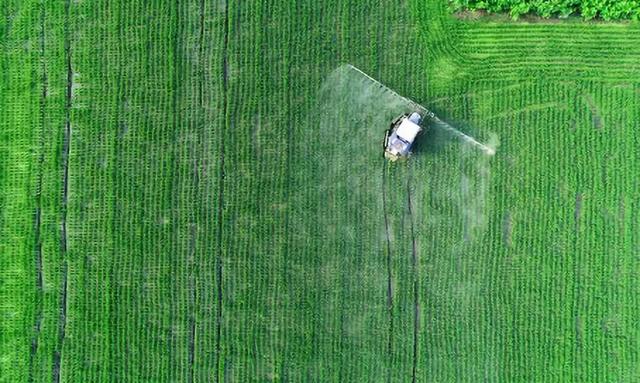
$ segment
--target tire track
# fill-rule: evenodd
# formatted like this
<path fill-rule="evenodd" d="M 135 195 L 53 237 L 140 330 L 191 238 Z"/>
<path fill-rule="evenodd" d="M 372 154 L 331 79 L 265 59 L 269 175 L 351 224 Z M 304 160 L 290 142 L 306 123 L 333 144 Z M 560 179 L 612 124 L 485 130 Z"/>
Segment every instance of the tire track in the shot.
<path fill-rule="evenodd" d="M 116 125 L 116 131 L 113 142 L 113 151 L 114 165 L 111 171 L 111 187 L 113 191 L 114 201 L 112 208 L 111 233 L 111 239 L 113 244 L 118 243 L 118 235 L 116 235 L 118 228 L 122 223 L 123 218 L 121 206 L 118 202 L 121 198 L 119 188 L 119 181 L 118 172 L 123 166 L 123 140 L 127 129 L 125 125 L 123 115 L 126 115 L 126 98 L 122 90 L 124 87 L 123 64 L 123 49 L 124 45 L 123 32 L 123 21 L 121 4 L 117 8 L 116 18 L 118 27 L 117 44 L 117 56 L 116 58 L 118 66 L 116 85 L 119 90 L 114 116 L 114 120 Z M 110 264 L 109 278 L 110 294 L 109 310 L 110 320 L 114 323 L 118 323 L 119 319 L 119 303 L 121 299 L 121 291 L 118 285 L 118 274 L 115 259 L 117 259 L 117 246 L 113 246 L 111 253 L 112 260 Z M 116 360 L 118 354 L 119 342 L 117 331 L 110 331 L 110 342 L 111 346 L 109 352 L 110 368 L 115 380 L 118 381 L 122 380 L 124 374 L 121 367 Z"/>
<path fill-rule="evenodd" d="M 413 213 L 413 206 L 411 196 L 411 167 L 408 167 L 407 188 L 407 203 L 410 222 L 410 232 L 412 244 L 412 258 L 413 280 L 414 306 L 414 322 L 413 345 L 412 383 L 416 382 L 418 358 L 419 334 L 419 293 L 418 262 L 418 251 L 415 233 L 415 225 Z"/>
<path fill-rule="evenodd" d="M 180 138 L 178 134 L 178 110 L 179 72 L 179 67 L 180 61 L 178 58 L 179 50 L 178 46 L 180 38 L 181 25 L 180 20 L 180 8 L 181 2 L 177 0 L 174 3 L 173 13 L 175 11 L 175 24 L 172 39 L 172 53 L 173 57 L 172 64 L 172 97 L 171 101 L 172 115 L 171 152 L 172 159 L 171 178 L 171 188 L 172 192 L 169 197 L 171 206 L 176 207 L 172 210 L 171 247 L 177 256 L 180 252 L 177 248 L 179 240 L 179 227 L 180 223 L 178 210 L 180 206 L 179 187 L 180 189 L 179 176 L 180 169 L 178 166 L 180 159 L 179 153 L 177 155 Z M 170 307 L 169 322 L 172 328 L 177 321 L 178 314 L 177 312 L 180 299 L 178 289 L 174 287 L 171 291 L 172 296 Z M 174 330 L 170 330 L 170 335 L 168 340 L 169 358 L 170 363 L 178 365 L 176 349 L 179 343 L 178 338 L 178 333 Z M 168 380 L 173 380 L 177 379 L 175 375 L 181 372 L 177 369 L 168 371 Z M 180 257 L 176 256 L 173 261 L 173 270 L 179 270 Z M 179 283 L 179 277 L 176 275 L 172 275 L 172 279 Z M 190 350 L 188 350 L 188 356 L 190 359 Z"/>
<path fill-rule="evenodd" d="M 191 269 L 189 273 L 188 287 L 190 292 L 189 299 L 190 314 L 189 319 L 188 359 L 189 367 L 189 382 L 195 382 L 195 369 L 194 365 L 195 359 L 195 339 L 197 322 L 196 324 L 195 312 L 196 308 L 195 303 L 197 297 L 196 290 L 195 269 L 193 265 L 196 252 L 197 230 L 196 224 L 191 224 L 189 250 L 189 254 L 191 266 Z"/>
<path fill-rule="evenodd" d="M 189 301 L 188 305 L 190 310 L 189 316 L 188 351 L 189 382 L 195 382 L 195 340 L 197 323 L 196 322 L 196 307 L 195 303 L 197 298 L 196 289 L 195 267 L 194 267 L 197 243 L 197 228 L 196 223 L 191 223 L 189 243 L 189 258 L 190 268 L 188 277 Z M 195 184 L 199 183 L 197 174 L 196 177 Z M 197 165 L 194 169 L 196 174 L 197 172 Z M 198 189 L 196 188 L 196 194 Z"/>
<path fill-rule="evenodd" d="M 37 302 L 34 325 L 34 332 L 32 338 L 29 365 L 29 369 L 28 382 L 34 382 L 34 360 L 39 348 L 39 340 L 41 329 L 41 325 L 43 318 L 43 282 L 42 259 L 41 219 L 42 205 L 41 196 L 43 184 L 44 171 L 43 168 L 45 156 L 45 135 L 46 99 L 48 91 L 48 84 L 47 69 L 45 59 L 45 49 L 46 45 L 45 34 L 45 20 L 46 14 L 44 4 L 42 4 L 41 17 L 41 28 L 40 55 L 42 62 L 42 88 L 40 104 L 41 120 L 42 124 L 39 144 L 38 171 L 35 200 L 34 228 L 35 260 L 35 279 Z"/>
<path fill-rule="evenodd" d="M 189 247 L 190 267 L 189 279 L 188 283 L 190 292 L 190 298 L 189 305 L 191 313 L 189 321 L 189 378 L 190 382 L 195 382 L 195 366 L 196 352 L 195 343 L 197 324 L 196 320 L 197 300 L 197 291 L 196 287 L 197 283 L 195 262 L 195 258 L 197 253 L 197 221 L 191 224 Z M 198 91 L 198 108 L 203 120 L 206 113 L 204 106 L 204 88 L 206 81 L 204 67 L 205 52 L 204 47 L 205 23 L 205 0 L 200 0 L 199 5 L 199 28 L 198 47 L 200 85 Z M 198 152 L 195 150 L 196 155 L 194 159 L 193 170 L 193 180 L 195 197 L 198 202 L 199 207 L 201 201 L 197 198 L 203 194 L 200 191 L 200 170 L 198 160 Z"/>
<path fill-rule="evenodd" d="M 62 153 L 63 178 L 62 183 L 62 199 L 61 232 L 60 246 L 62 266 L 61 275 L 61 289 L 62 293 L 60 301 L 60 313 L 58 323 L 58 344 L 53 356 L 52 378 L 55 383 L 60 382 L 61 357 L 66 333 L 67 303 L 68 287 L 67 238 L 67 216 L 69 172 L 69 160 L 72 130 L 71 125 L 72 92 L 73 86 L 73 76 L 70 25 L 70 12 L 71 0 L 65 0 L 65 37 L 64 48 L 66 55 L 67 76 L 65 114 L 65 124 L 63 140 Z"/>
<path fill-rule="evenodd" d="M 34 382 L 34 360 L 38 350 L 42 319 L 43 319 L 43 285 L 42 262 L 41 220 L 40 195 L 40 191 L 37 191 L 37 205 L 35 213 L 35 231 L 34 235 L 35 247 L 36 290 L 37 302 L 34 325 L 33 327 L 34 331 L 32 337 L 30 354 L 28 382 Z M 42 176 L 40 174 L 38 183 L 41 187 L 42 183 Z M 39 167 L 42 168 L 42 162 Z"/>
<path fill-rule="evenodd" d="M 229 35 L 230 24 L 229 21 L 229 2 L 225 0 L 224 7 L 224 24 L 222 61 L 223 99 L 223 114 L 224 122 L 221 126 L 219 156 L 220 156 L 219 173 L 217 224 L 217 238 L 216 271 L 217 306 L 216 319 L 216 330 L 215 351 L 217 358 L 216 363 L 215 382 L 220 383 L 221 350 L 221 338 L 222 304 L 223 298 L 222 287 L 222 275 L 223 271 L 222 258 L 222 244 L 224 189 L 224 183 L 225 145 L 224 140 L 228 125 L 230 124 L 228 92 L 229 90 L 228 65 Z"/>
<path fill-rule="evenodd" d="M 294 116 L 292 115 L 293 95 L 293 91 L 291 82 L 292 76 L 292 70 L 293 50 L 297 42 L 292 39 L 288 45 L 286 60 L 286 79 L 287 83 L 286 90 L 286 105 L 287 127 L 286 137 L 287 147 L 287 156 L 285 164 L 285 182 L 284 201 L 291 201 L 292 169 L 292 161 L 294 150 L 293 142 L 294 131 L 293 133 Z M 287 203 L 284 219 L 284 229 L 285 236 L 283 250 L 283 264 L 286 265 L 290 263 L 289 256 L 291 237 L 290 233 L 291 219 L 291 208 L 289 203 Z M 288 345 L 281 349 L 280 356 L 281 360 L 280 365 L 282 380 L 286 382 L 288 379 L 287 373 L 288 369 Z M 283 291 L 288 291 L 290 286 L 289 274 L 289 268 L 286 266 L 282 268 L 282 275 Z M 293 18 L 289 17 L 287 21 L 287 27 L 286 34 L 293 37 Z M 301 5 L 297 3 L 296 8 L 296 13 L 301 14 L 302 10 Z M 283 344 L 287 345 L 286 337 L 288 331 L 283 331 Z"/>
<path fill-rule="evenodd" d="M 392 274 L 391 242 L 390 233 L 389 221 L 387 209 L 387 188 L 388 164 L 386 160 L 383 160 L 382 183 L 383 217 L 384 215 L 385 232 L 387 255 L 387 308 L 389 315 L 389 328 L 387 350 L 387 355 L 391 356 L 393 351 L 392 343 L 392 339 L 394 331 L 393 308 Z M 389 365 L 387 373 L 387 381 L 391 381 L 391 365 Z"/>

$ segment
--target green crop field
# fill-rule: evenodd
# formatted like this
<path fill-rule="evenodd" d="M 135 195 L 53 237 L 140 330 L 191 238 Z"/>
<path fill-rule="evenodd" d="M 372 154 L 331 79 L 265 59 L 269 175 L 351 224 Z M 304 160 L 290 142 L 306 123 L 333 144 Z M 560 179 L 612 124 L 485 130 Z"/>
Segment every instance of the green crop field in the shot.
<path fill-rule="evenodd" d="M 454 15 L 444 0 L 210 1 L 0 0 L 0 382 L 453 382 L 640 382 L 640 24 L 587 22 L 577 19 L 518 22 L 466 13 Z M 407 163 L 388 163 L 382 156 L 383 133 L 391 119 L 410 107 L 401 98 L 344 68 L 350 62 L 398 92 L 436 112 L 441 119 L 497 149 L 493 157 L 430 126 Z"/>

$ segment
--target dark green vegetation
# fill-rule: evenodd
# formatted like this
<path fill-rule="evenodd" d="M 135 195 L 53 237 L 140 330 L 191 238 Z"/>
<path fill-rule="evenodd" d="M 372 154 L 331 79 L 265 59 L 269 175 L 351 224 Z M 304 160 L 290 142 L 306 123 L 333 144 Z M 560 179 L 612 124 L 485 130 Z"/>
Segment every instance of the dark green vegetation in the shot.
<path fill-rule="evenodd" d="M 452 8 L 457 11 L 466 10 L 482 10 L 492 13 L 507 12 L 514 18 L 529 14 L 535 14 L 545 18 L 554 17 L 566 17 L 572 15 L 579 15 L 588 20 L 598 18 L 605 20 L 640 20 L 640 3 L 635 0 L 450 0 Z"/>
<path fill-rule="evenodd" d="M 0 380 L 5 382 L 224 381 L 633 381 L 640 380 L 640 258 L 640 135 L 640 28 L 633 25 L 464 22 L 451 18 L 443 1 L 313 1 L 177 2 L 0 0 Z M 424 141 L 410 164 L 389 166 L 382 160 L 379 104 L 370 105 L 354 96 L 317 92 L 331 72 L 343 62 L 351 62 L 465 130 L 485 139 L 496 133 L 501 144 L 495 157 L 486 159 L 451 141 Z"/>

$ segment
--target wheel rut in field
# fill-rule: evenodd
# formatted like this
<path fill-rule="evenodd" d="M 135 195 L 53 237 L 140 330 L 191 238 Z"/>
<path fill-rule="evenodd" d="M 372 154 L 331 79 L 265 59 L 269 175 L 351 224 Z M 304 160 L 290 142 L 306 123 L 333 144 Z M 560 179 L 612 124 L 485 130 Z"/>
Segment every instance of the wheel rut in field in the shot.
<path fill-rule="evenodd" d="M 229 121 L 229 101 L 228 97 L 229 83 L 228 67 L 229 35 L 230 24 L 229 21 L 229 3 L 227 0 L 224 5 L 224 24 L 222 62 L 221 72 L 223 83 L 223 116 L 224 120 L 222 125 L 219 152 L 220 159 L 219 172 L 217 222 L 217 238 L 216 271 L 217 304 L 216 311 L 216 324 L 215 351 L 216 357 L 215 382 L 220 383 L 221 349 L 221 339 L 222 305 L 223 298 L 222 287 L 223 289 L 222 280 L 223 269 L 222 260 L 222 234 L 223 226 L 222 222 L 223 216 L 224 190 L 224 177 L 225 154 L 224 135 L 226 134 Z"/>
<path fill-rule="evenodd" d="M 189 269 L 188 281 L 189 295 L 189 331 L 188 348 L 189 382 L 195 382 L 195 369 L 196 351 L 195 342 L 197 325 L 196 318 L 197 289 L 196 266 L 197 245 L 198 241 L 197 234 L 197 220 L 190 224 L 188 265 Z M 205 117 L 204 98 L 204 87 L 206 82 L 204 67 L 205 52 L 204 47 L 205 25 L 205 0 L 200 0 L 199 5 L 199 18 L 198 53 L 200 66 L 198 75 L 200 81 L 197 100 L 199 112 Z M 194 196 L 198 206 L 201 205 L 200 198 L 202 194 L 201 192 L 199 154 L 196 142 L 196 148 L 192 149 L 196 154 L 196 158 L 194 159 L 192 173 Z"/>
<path fill-rule="evenodd" d="M 70 12 L 71 0 L 66 0 L 65 5 L 65 38 L 64 47 L 66 58 L 66 69 L 67 67 L 66 79 L 65 124 L 62 149 L 62 172 L 63 176 L 62 185 L 62 205 L 61 228 L 60 248 L 62 268 L 61 273 L 61 294 L 58 324 L 58 343 L 53 356 L 53 381 L 57 383 L 60 382 L 60 378 L 61 360 L 66 331 L 67 307 L 68 285 L 68 273 L 67 252 L 68 248 L 67 239 L 67 217 L 69 173 L 69 161 L 72 131 L 71 124 L 71 117 L 73 82 L 73 76 L 70 26 Z"/>
<path fill-rule="evenodd" d="M 60 311 L 58 333 L 58 344 L 57 348 L 54 352 L 53 363 L 53 382 L 59 383 L 60 381 L 61 358 L 62 354 L 62 347 L 65 339 L 66 323 L 66 307 L 68 287 L 67 268 L 66 263 L 64 263 L 62 271 L 62 295 L 60 301 Z"/>
<path fill-rule="evenodd" d="M 581 192 L 577 192 L 575 196 L 574 213 L 574 222 L 576 233 L 580 230 L 580 221 L 582 213 L 583 196 Z"/>
<path fill-rule="evenodd" d="M 387 190 L 388 162 L 384 159 L 382 173 L 382 192 L 383 212 L 385 229 L 386 247 L 387 252 L 386 256 L 387 262 L 387 308 L 389 315 L 389 325 L 387 351 L 387 355 L 392 355 L 393 348 L 392 345 L 392 339 L 394 331 L 393 308 L 392 272 L 391 242 L 389 222 L 387 207 L 388 203 Z M 391 379 L 390 366 L 386 374 L 389 382 Z"/>
<path fill-rule="evenodd" d="M 188 325 L 189 329 L 188 342 L 188 354 L 189 382 L 195 382 L 195 354 L 196 320 L 196 303 L 197 295 L 196 291 L 195 262 L 197 238 L 197 228 L 196 223 L 192 223 L 190 228 L 189 249 L 189 274 L 188 278 L 189 300 L 189 314 Z M 197 178 L 197 173 L 198 171 L 197 166 L 193 169 L 196 174 L 196 178 L 195 182 L 197 186 L 194 190 L 198 190 L 199 182 Z"/>
<path fill-rule="evenodd" d="M 116 200 L 121 199 L 119 171 L 124 168 L 124 139 L 128 129 L 128 125 L 125 120 L 125 116 L 128 110 L 129 101 L 124 91 L 118 95 L 114 116 L 116 127 L 116 132 L 113 137 L 112 145 L 113 159 L 114 164 L 110 173 L 110 186 Z M 118 288 L 120 277 L 118 271 L 118 265 L 112 261 L 109 266 L 108 284 L 110 288 L 108 312 L 110 321 L 119 322 L 121 315 L 121 308 L 122 290 Z M 109 359 L 114 380 L 119 381 L 124 380 L 122 367 L 126 362 L 119 366 L 118 355 L 121 348 L 119 338 L 116 331 L 111 331 L 110 336 Z M 122 224 L 124 217 L 122 206 L 115 201 L 111 206 L 112 217 L 110 226 L 112 243 L 118 243 L 119 239 L 117 233 Z M 118 52 L 116 82 L 118 88 L 124 88 L 125 79 L 123 65 L 124 59 L 120 49 L 125 46 L 122 28 L 118 28 L 117 39 Z M 118 258 L 118 247 L 113 245 L 110 255 L 113 261 Z M 117 25 L 124 25 L 122 12 L 117 12 Z M 126 351 L 125 355 L 129 355 L 127 343 L 124 347 Z"/>
<path fill-rule="evenodd" d="M 44 171 L 45 129 L 46 107 L 46 99 L 48 91 L 47 85 L 48 81 L 46 64 L 44 59 L 45 53 L 45 11 L 43 6 L 41 11 L 40 40 L 40 57 L 42 61 L 42 89 L 40 103 L 40 109 L 41 129 L 39 143 L 38 172 L 35 197 L 34 231 L 35 259 L 35 280 L 37 303 L 34 324 L 34 332 L 32 337 L 30 354 L 28 382 L 34 382 L 34 360 L 39 348 L 39 340 L 41 329 L 41 325 L 43 318 L 43 285 L 42 252 L 41 225 L 42 205 L 41 197 L 43 184 Z"/>
<path fill-rule="evenodd" d="M 584 94 L 583 97 L 589 109 L 591 116 L 592 123 L 595 129 L 599 130 L 603 129 L 604 124 L 602 116 L 600 111 L 593 97 L 589 94 Z"/>
<path fill-rule="evenodd" d="M 284 216 L 284 233 L 290 233 L 291 221 L 291 209 L 290 205 L 291 195 L 290 191 L 292 186 L 292 160 L 294 151 L 294 147 L 292 144 L 294 136 L 293 127 L 294 125 L 292 107 L 293 102 L 294 86 L 291 82 L 292 76 L 292 70 L 293 50 L 289 48 L 286 58 L 286 77 L 288 86 L 286 88 L 286 105 L 287 127 L 286 133 L 287 151 L 287 157 L 285 163 L 285 176 L 286 184 L 284 198 L 287 204 Z M 289 369 L 288 358 L 289 346 L 284 346 L 281 350 L 280 356 L 281 360 L 279 363 L 283 381 L 288 381 L 287 369 Z M 284 264 L 288 264 L 290 261 L 289 257 L 290 235 L 286 234 L 282 251 Z M 289 273 L 288 268 L 282 267 L 282 284 L 285 292 L 290 287 Z M 292 19 L 287 23 L 288 33 L 292 33 L 293 25 Z M 286 339 L 286 330 L 282 339 Z M 284 341 L 285 345 L 288 342 Z"/>
<path fill-rule="evenodd" d="M 415 232 L 415 222 L 413 212 L 413 205 L 411 195 L 411 170 L 410 167 L 407 179 L 407 204 L 410 222 L 410 233 L 412 244 L 412 258 L 413 280 L 414 308 L 413 348 L 412 371 L 412 382 L 415 383 L 417 376 L 418 355 L 419 341 L 419 295 L 418 260 L 418 250 Z"/>
<path fill-rule="evenodd" d="M 41 330 L 41 325 L 43 317 L 43 283 L 42 260 L 41 220 L 41 213 L 39 191 L 37 191 L 37 205 L 35 212 L 35 230 L 34 234 L 35 248 L 35 266 L 36 276 L 35 280 L 37 301 L 31 344 L 29 366 L 29 371 L 28 382 L 34 382 L 34 360 L 38 351 L 39 343 L 39 338 Z M 40 187 L 42 183 L 40 174 L 38 183 Z"/>
<path fill-rule="evenodd" d="M 181 160 L 179 153 L 179 145 L 180 139 L 179 132 L 178 99 L 180 95 L 179 92 L 181 61 L 178 56 L 180 52 L 179 45 L 181 29 L 181 2 L 177 0 L 173 4 L 173 11 L 175 15 L 174 25 L 175 29 L 172 36 L 171 46 L 173 59 L 171 63 L 173 71 L 171 81 L 172 92 L 171 103 L 172 116 L 171 151 L 171 161 L 173 165 L 171 171 L 171 189 L 175 192 L 170 194 L 171 206 L 180 206 L 179 188 L 180 182 L 180 174 L 178 165 Z M 180 220 L 179 209 L 175 209 L 172 213 L 172 220 L 171 236 L 172 248 L 176 249 L 176 256 L 173 261 L 173 266 L 174 270 L 180 270 L 181 255 L 179 251 L 176 247 L 179 241 L 181 220 Z M 179 364 L 176 350 L 178 346 L 178 333 L 173 328 L 168 339 L 168 354 L 170 363 Z M 172 325 L 178 322 L 179 308 L 177 308 L 178 294 L 174 289 L 171 294 L 175 296 L 171 301 L 170 307 L 169 321 Z M 167 372 L 167 380 L 176 379 L 176 370 Z M 187 342 L 187 357 L 190 361 L 190 350 Z M 176 282 L 180 281 L 179 276 L 174 276 L 171 278 L 176 278 Z M 187 366 L 188 371 L 191 369 Z M 189 334 L 188 330 L 185 334 Z"/>
<path fill-rule="evenodd" d="M 194 383 L 195 379 L 195 345 L 196 327 L 195 312 L 195 306 L 193 305 L 191 306 L 193 307 L 190 318 L 189 331 L 189 381 Z M 196 296 L 196 292 L 194 284 L 190 284 L 191 293 L 190 298 L 192 303 L 195 302 Z"/>
<path fill-rule="evenodd" d="M 511 211 L 506 211 L 503 216 L 502 223 L 502 242 L 505 247 L 510 248 L 513 242 L 512 235 L 513 237 L 513 217 Z"/>

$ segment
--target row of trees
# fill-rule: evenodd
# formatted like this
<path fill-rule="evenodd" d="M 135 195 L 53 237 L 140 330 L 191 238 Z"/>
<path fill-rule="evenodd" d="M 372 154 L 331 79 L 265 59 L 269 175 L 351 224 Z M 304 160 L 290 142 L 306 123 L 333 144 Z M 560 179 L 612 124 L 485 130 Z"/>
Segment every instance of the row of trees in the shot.
<path fill-rule="evenodd" d="M 567 17 L 571 15 L 579 15 L 586 19 L 621 20 L 640 20 L 640 0 L 449 0 L 455 11 L 468 10 L 484 10 L 492 13 L 507 12 L 515 19 L 522 15 L 529 14 L 535 14 L 545 18 L 558 17 Z"/>

